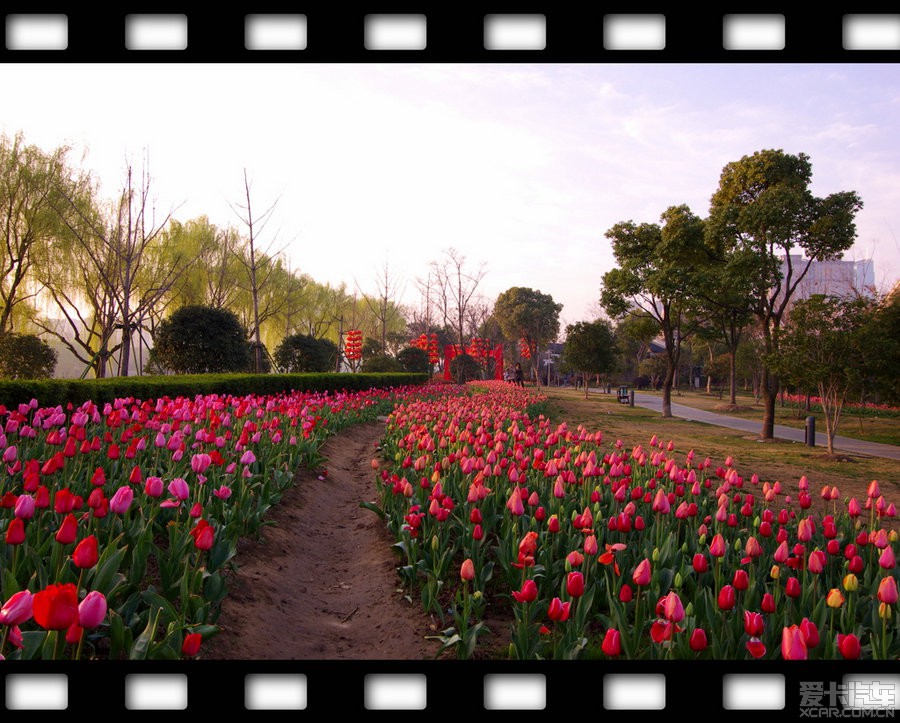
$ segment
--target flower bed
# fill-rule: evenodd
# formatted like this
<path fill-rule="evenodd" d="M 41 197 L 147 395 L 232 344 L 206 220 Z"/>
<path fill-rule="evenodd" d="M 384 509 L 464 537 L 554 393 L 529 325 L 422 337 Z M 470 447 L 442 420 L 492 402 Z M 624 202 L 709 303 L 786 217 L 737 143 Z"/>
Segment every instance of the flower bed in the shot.
<path fill-rule="evenodd" d="M 110 657 L 177 659 L 197 655 L 202 640 L 217 632 L 216 622 L 226 591 L 225 572 L 241 537 L 256 532 L 299 468 L 320 465 L 319 449 L 329 433 L 357 421 L 372 420 L 391 409 L 397 396 L 427 394 L 427 389 L 410 388 L 352 393 L 299 393 L 264 396 L 209 395 L 161 400 L 120 399 L 111 404 L 42 408 L 35 402 L 0 411 L 0 454 L 5 468 L 0 483 L 0 531 L 3 535 L 2 595 L 0 655 L 13 659 L 45 659 Z"/>
<path fill-rule="evenodd" d="M 444 647 L 464 657 L 476 656 L 489 605 L 494 617 L 509 618 L 508 656 L 520 659 L 597 657 L 643 659 L 897 658 L 900 653 L 896 624 L 898 577 L 895 555 L 897 534 L 886 525 L 897 513 L 873 481 L 864 500 L 842 499 L 838 489 L 826 486 L 816 494 L 804 477 L 790 496 L 779 482 L 741 474 L 730 457 L 721 466 L 652 437 L 647 445 L 604 444 L 601 433 L 552 423 L 542 415 L 531 416 L 524 410 L 543 400 L 531 392 L 501 384 L 472 384 L 466 396 L 449 387 L 442 398 L 407 402 L 391 413 L 380 459 L 373 460 L 381 481 L 381 508 L 403 557 L 401 576 L 426 609 L 445 620 Z M 507 630 L 493 630 L 504 640 Z"/>

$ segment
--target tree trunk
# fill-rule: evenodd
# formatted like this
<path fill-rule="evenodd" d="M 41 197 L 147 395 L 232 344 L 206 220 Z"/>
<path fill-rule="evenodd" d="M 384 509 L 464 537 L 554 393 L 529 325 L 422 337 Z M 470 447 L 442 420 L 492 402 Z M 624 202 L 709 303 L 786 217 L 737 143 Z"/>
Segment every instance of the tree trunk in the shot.
<path fill-rule="evenodd" d="M 588 400 L 588 374 L 584 372 L 583 376 L 584 394 L 584 398 Z"/>
<path fill-rule="evenodd" d="M 667 366 L 663 384 L 662 416 L 668 418 L 672 418 L 671 401 L 671 397 L 675 373 L 675 366 L 670 362 Z"/>
<path fill-rule="evenodd" d="M 776 408 L 778 393 L 778 379 L 768 369 L 764 368 L 762 372 L 762 377 L 760 385 L 760 389 L 764 404 L 764 414 L 760 436 L 763 439 L 774 439 L 774 431 Z"/>
<path fill-rule="evenodd" d="M 729 405 L 736 406 L 736 350 L 732 349 L 729 353 Z"/>

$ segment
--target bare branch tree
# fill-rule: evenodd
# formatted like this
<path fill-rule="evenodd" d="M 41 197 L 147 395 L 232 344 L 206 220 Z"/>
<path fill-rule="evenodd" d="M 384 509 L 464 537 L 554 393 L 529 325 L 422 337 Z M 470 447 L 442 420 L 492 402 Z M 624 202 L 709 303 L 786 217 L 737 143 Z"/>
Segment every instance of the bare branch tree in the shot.
<path fill-rule="evenodd" d="M 476 291 L 486 272 L 484 263 L 474 269 L 469 269 L 465 266 L 466 258 L 454 248 L 444 250 L 445 257 L 441 260 L 432 262 L 431 267 L 435 282 L 437 308 L 446 326 L 452 328 L 456 336 L 456 341 L 461 347 L 465 347 L 467 311 Z"/>

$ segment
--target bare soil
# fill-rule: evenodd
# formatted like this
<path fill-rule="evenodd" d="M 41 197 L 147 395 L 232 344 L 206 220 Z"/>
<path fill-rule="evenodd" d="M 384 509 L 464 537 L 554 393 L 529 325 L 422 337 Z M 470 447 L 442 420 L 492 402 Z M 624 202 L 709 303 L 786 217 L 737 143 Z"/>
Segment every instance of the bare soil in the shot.
<path fill-rule="evenodd" d="M 231 580 L 218 623 L 222 631 L 204 645 L 204 659 L 258 660 L 417 660 L 434 658 L 440 643 L 425 636 L 437 634 L 438 625 L 416 605 L 404 600 L 391 537 L 382 520 L 374 513 L 358 506 L 361 501 L 377 501 L 371 461 L 384 427 L 380 423 L 352 426 L 329 440 L 324 447 L 327 475 L 311 471 L 298 471 L 294 486 L 285 493 L 271 516 L 274 525 L 264 527 L 258 541 L 243 542 L 236 557 L 238 567 Z"/>

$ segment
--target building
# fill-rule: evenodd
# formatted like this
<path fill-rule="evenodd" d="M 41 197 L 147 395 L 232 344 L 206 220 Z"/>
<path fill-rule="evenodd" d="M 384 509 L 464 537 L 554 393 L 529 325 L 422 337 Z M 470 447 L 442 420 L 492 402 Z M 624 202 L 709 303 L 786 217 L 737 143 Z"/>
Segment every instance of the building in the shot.
<path fill-rule="evenodd" d="M 843 297 L 863 295 L 871 297 L 875 295 L 874 265 L 871 259 L 857 261 L 843 260 L 813 261 L 806 275 L 797 287 L 791 299 L 792 303 L 819 294 Z M 795 276 L 804 269 L 808 261 L 803 256 L 791 254 L 791 265 Z M 781 269 L 783 279 L 787 271 L 787 263 L 783 261 Z"/>

